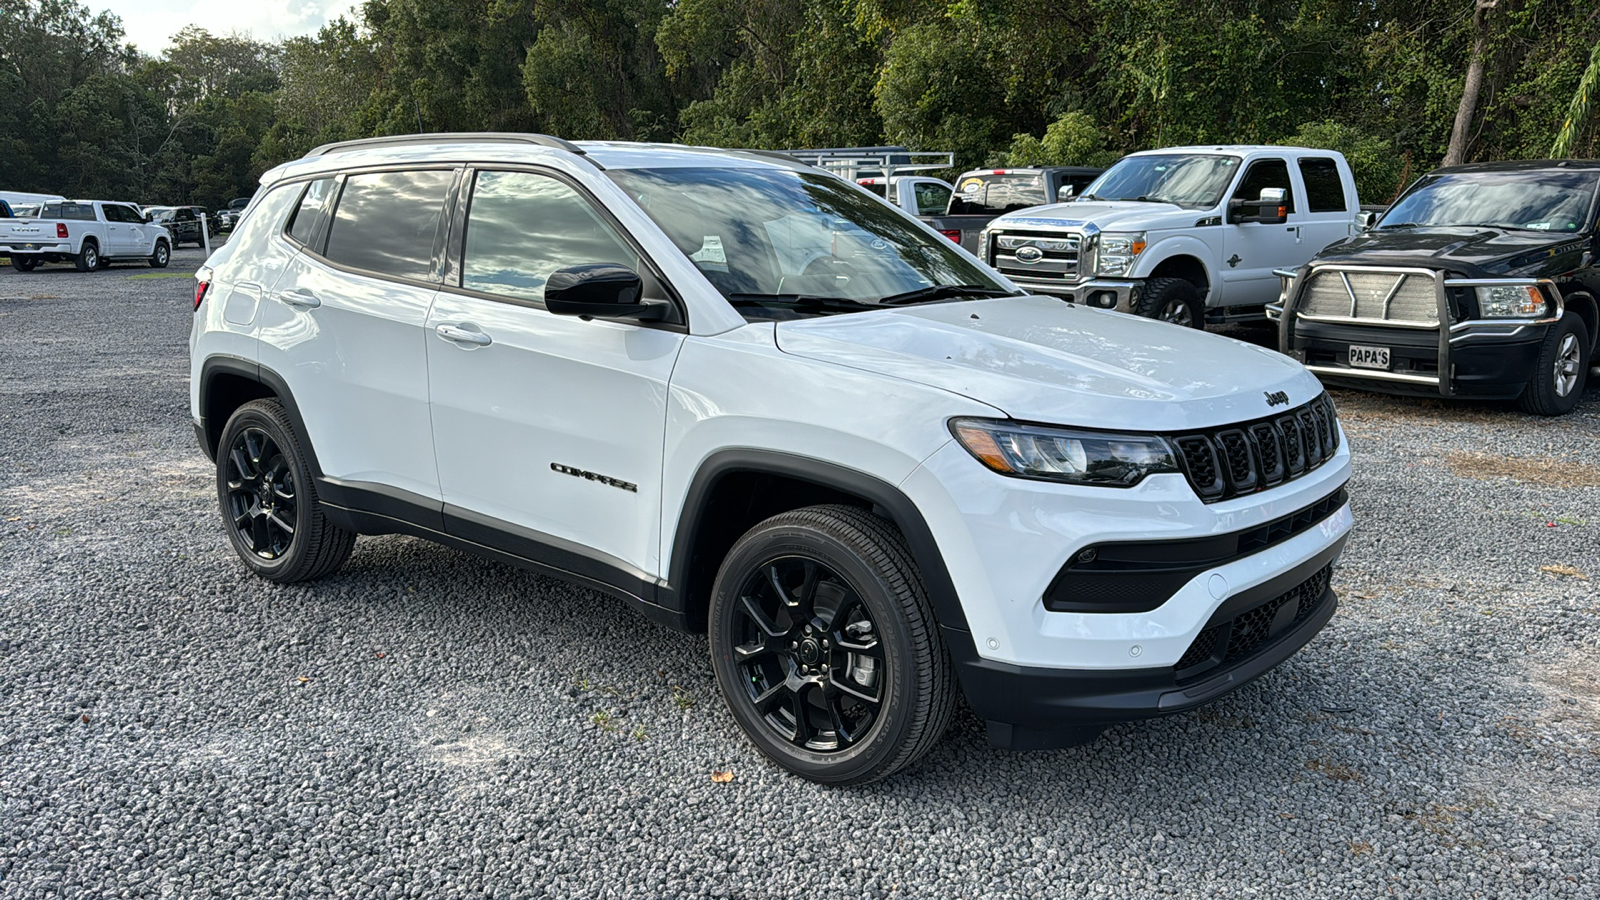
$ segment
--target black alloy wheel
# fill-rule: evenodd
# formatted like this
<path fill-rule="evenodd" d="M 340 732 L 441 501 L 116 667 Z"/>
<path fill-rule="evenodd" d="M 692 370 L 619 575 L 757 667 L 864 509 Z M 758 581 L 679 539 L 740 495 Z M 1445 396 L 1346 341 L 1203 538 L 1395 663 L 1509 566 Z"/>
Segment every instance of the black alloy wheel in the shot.
<path fill-rule="evenodd" d="M 217 447 L 217 490 L 226 533 L 239 556 L 253 572 L 274 582 L 288 583 L 318 579 L 337 570 L 351 553 L 356 535 L 328 521 L 319 503 L 303 443 L 280 402 L 265 398 L 244 404 L 229 418 Z"/>
<path fill-rule="evenodd" d="M 708 628 L 714 668 L 721 692 L 736 721 L 761 751 L 784 768 L 812 781 L 842 785 L 875 782 L 915 763 L 943 738 L 955 705 L 955 679 L 916 566 L 898 529 L 888 520 L 856 507 L 813 506 L 773 516 L 748 531 L 725 556 L 714 586 Z"/>
<path fill-rule="evenodd" d="M 227 489 L 226 511 L 233 527 L 249 550 L 263 560 L 277 560 L 287 552 L 292 544 L 298 519 L 297 498 L 293 473 L 283 453 L 271 436 L 261 429 L 251 427 L 239 431 L 226 453 Z"/>
<path fill-rule="evenodd" d="M 777 557 L 749 575 L 739 590 L 739 606 L 734 611 L 735 644 L 732 651 L 745 695 L 772 733 L 800 748 L 821 753 L 836 753 L 858 743 L 876 722 L 882 710 L 886 676 L 884 650 L 877 627 L 858 592 L 835 570 L 816 560 L 798 556 Z"/>

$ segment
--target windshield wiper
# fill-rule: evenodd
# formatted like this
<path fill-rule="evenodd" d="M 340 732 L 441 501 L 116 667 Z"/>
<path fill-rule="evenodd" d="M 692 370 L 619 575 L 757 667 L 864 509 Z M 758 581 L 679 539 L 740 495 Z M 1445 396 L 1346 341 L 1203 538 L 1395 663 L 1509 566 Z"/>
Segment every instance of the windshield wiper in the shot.
<path fill-rule="evenodd" d="M 735 307 L 770 306 L 774 305 L 787 307 L 844 310 L 860 310 L 876 308 L 876 304 L 867 303 L 842 297 L 831 297 L 793 293 L 764 293 L 736 292 L 726 295 L 726 299 Z"/>
<path fill-rule="evenodd" d="M 934 285 L 883 297 L 878 303 L 885 306 L 902 305 L 964 296 L 991 297 L 1020 296 L 1015 292 L 1000 288 L 993 288 L 980 285 L 961 285 Z"/>
<path fill-rule="evenodd" d="M 1404 228 L 1419 227 L 1421 223 L 1411 222 L 1406 222 L 1404 223 L 1384 224 L 1379 226 L 1378 230 L 1382 230 Z"/>

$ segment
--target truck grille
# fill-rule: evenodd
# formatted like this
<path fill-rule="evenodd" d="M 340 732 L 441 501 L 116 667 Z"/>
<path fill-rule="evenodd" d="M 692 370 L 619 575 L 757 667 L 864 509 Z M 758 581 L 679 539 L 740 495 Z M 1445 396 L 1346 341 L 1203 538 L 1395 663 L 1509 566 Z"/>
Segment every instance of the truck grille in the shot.
<path fill-rule="evenodd" d="M 1053 233 L 1006 233 L 993 235 L 991 247 L 987 249 L 993 266 L 1008 277 L 1029 279 L 1074 282 L 1079 281 L 1079 260 L 1082 237 L 1078 235 Z"/>
<path fill-rule="evenodd" d="M 1325 566 L 1305 581 L 1281 595 L 1225 620 L 1209 622 L 1174 666 L 1179 683 L 1204 675 L 1217 674 L 1242 662 L 1269 643 L 1277 635 L 1284 634 L 1311 616 L 1323 601 L 1331 580 L 1331 566 Z"/>
<path fill-rule="evenodd" d="M 1322 270 L 1312 274 L 1301 296 L 1299 313 L 1315 316 L 1415 323 L 1436 326 L 1438 322 L 1437 283 L 1431 275 L 1419 273 L 1379 271 Z"/>
<path fill-rule="evenodd" d="M 1333 456 L 1339 445 L 1338 419 L 1332 402 L 1325 393 L 1308 403 L 1280 415 L 1200 432 L 1177 435 L 1173 438 L 1186 476 L 1199 497 L 1209 503 L 1263 490 L 1298 478 L 1314 470 Z"/>

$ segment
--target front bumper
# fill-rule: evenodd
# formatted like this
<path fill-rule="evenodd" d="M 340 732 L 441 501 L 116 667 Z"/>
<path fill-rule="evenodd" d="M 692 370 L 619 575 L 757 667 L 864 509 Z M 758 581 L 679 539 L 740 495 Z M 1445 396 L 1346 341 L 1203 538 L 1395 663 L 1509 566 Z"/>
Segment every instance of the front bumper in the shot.
<path fill-rule="evenodd" d="M 1130 591 L 1167 598 L 1152 608 L 1126 612 L 1051 611 L 1045 600 L 1057 575 L 1087 547 L 1210 539 L 1267 528 L 1334 496 L 1350 477 L 1348 445 L 1342 438 L 1334 455 L 1314 471 L 1268 490 L 1204 504 L 1182 475 L 1157 475 L 1129 489 L 1090 488 L 1008 478 L 986 470 L 953 442 L 929 458 L 900 485 L 928 521 L 957 593 L 969 630 L 944 632 L 970 706 L 991 725 L 991 737 L 999 746 L 1051 746 L 1091 737 L 1108 723 L 1174 713 L 1203 703 L 1271 668 L 1311 638 L 1332 613 L 1332 602 L 1272 641 L 1192 682 L 1189 654 L 1220 613 L 1236 613 L 1240 604 L 1268 602 L 1332 563 L 1345 545 L 1352 521 L 1348 502 L 1286 539 L 1203 568 L 1175 589 L 1129 577 Z"/>
<path fill-rule="evenodd" d="M 1214 613 L 1204 632 L 1213 643 L 1217 632 L 1223 633 L 1222 644 L 1208 643 L 1185 656 L 1208 650 L 1221 661 L 1201 671 L 1175 668 L 1080 671 L 1021 666 L 985 660 L 970 652 L 971 643 L 950 642 L 968 704 L 986 721 L 990 744 L 1007 749 L 1051 749 L 1093 741 L 1107 725 L 1185 712 L 1215 700 L 1272 670 L 1307 644 L 1332 619 L 1338 600 L 1329 583 L 1328 570 L 1344 545 L 1342 539 L 1309 560 L 1275 578 L 1231 599 Z M 1237 641 L 1243 651 L 1231 654 L 1228 641 Z"/>
<path fill-rule="evenodd" d="M 1138 280 L 1119 280 L 1093 279 L 1078 283 L 1047 279 L 1034 279 L 1008 274 L 1009 280 L 1032 293 L 1049 295 L 1093 307 L 1131 313 L 1142 291 L 1143 282 Z"/>
<path fill-rule="evenodd" d="M 1473 325 L 1450 331 L 1442 350 L 1438 331 L 1417 331 L 1371 326 L 1311 322 L 1296 320 L 1293 335 L 1288 344 L 1289 353 L 1326 384 L 1396 394 L 1484 399 L 1513 399 L 1521 394 L 1535 370 L 1549 324 Z M 1390 369 L 1382 370 L 1350 366 L 1350 345 L 1387 347 L 1390 351 Z"/>

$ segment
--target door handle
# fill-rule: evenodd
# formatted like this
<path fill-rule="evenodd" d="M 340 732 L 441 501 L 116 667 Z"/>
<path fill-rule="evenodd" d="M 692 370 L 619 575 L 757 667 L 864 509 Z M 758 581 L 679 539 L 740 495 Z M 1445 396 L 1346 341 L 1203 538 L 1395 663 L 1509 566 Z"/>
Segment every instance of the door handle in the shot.
<path fill-rule="evenodd" d="M 490 336 L 481 332 L 468 330 L 454 325 L 442 324 L 436 327 L 436 333 L 442 338 L 449 341 L 460 343 L 465 343 L 480 346 L 486 346 L 492 343 Z"/>
<path fill-rule="evenodd" d="M 311 309 L 319 307 L 321 303 L 320 299 L 312 292 L 302 289 L 295 289 L 278 294 L 278 298 L 286 304 L 298 308 Z"/>

